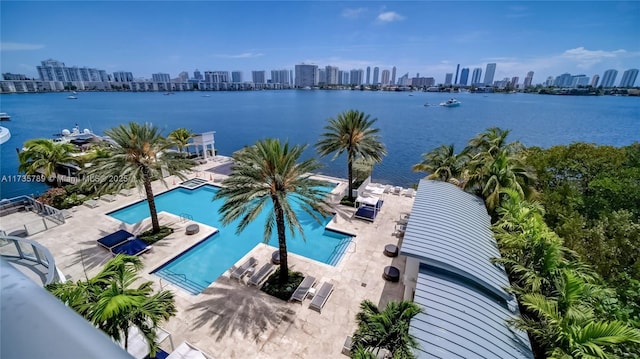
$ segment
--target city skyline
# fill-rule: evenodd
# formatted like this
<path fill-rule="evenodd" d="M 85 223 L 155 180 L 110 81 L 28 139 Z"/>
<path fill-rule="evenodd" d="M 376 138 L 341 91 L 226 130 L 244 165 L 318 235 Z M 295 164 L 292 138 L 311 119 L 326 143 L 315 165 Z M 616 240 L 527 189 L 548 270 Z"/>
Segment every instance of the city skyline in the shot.
<path fill-rule="evenodd" d="M 242 71 L 244 79 L 250 79 L 253 71 L 267 71 L 294 68 L 296 64 L 305 63 L 337 67 L 343 70 L 378 68 L 380 72 L 396 67 L 398 73 L 434 77 L 437 83 L 444 83 L 446 73 L 456 73 L 456 67 L 485 70 L 488 63 L 497 63 L 494 79 L 524 77 L 530 70 L 535 72 L 534 83 L 541 83 L 549 76 L 557 76 L 563 73 L 602 75 L 606 70 L 615 69 L 620 73 L 640 64 L 640 48 L 636 23 L 640 22 L 640 4 L 635 2 L 588 2 L 575 7 L 575 3 L 475 2 L 395 2 L 390 4 L 351 2 L 186 2 L 122 3 L 118 6 L 104 2 L 3 2 L 0 14 L 2 22 L 2 72 L 22 73 L 37 78 L 36 66 L 44 59 L 51 58 L 65 62 L 67 66 L 85 66 L 103 69 L 110 73 L 121 71 L 133 73 L 135 77 L 151 78 L 153 73 L 169 73 L 173 79 L 182 71 Z M 454 14 L 463 10 L 484 21 L 458 21 L 452 26 L 451 20 L 437 14 Z M 209 18 L 200 14 L 224 14 Z"/>

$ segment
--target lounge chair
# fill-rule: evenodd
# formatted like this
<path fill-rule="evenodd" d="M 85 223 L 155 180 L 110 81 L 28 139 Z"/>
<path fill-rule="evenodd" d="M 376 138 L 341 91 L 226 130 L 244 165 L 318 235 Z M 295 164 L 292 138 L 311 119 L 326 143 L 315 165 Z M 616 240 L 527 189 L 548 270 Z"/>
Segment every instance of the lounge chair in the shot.
<path fill-rule="evenodd" d="M 401 191 L 402 193 L 403 188 L 399 186 L 395 186 L 392 193 L 396 195 L 400 195 Z"/>
<path fill-rule="evenodd" d="M 326 282 L 321 285 L 320 289 L 316 292 L 310 304 L 309 308 L 317 311 L 321 314 L 322 309 L 326 303 L 330 295 L 333 291 L 333 284 L 329 283 L 330 282 Z"/>
<path fill-rule="evenodd" d="M 251 276 L 247 283 L 249 285 L 259 286 L 275 269 L 275 265 L 269 262 L 269 263 L 264 264 L 258 271 Z"/>
<path fill-rule="evenodd" d="M 65 219 L 67 219 L 73 217 L 73 213 L 71 211 L 67 210 L 61 210 L 61 213 Z"/>
<path fill-rule="evenodd" d="M 100 199 L 101 199 L 107 202 L 113 202 L 117 199 L 116 198 L 114 195 L 108 194 L 100 197 Z"/>
<path fill-rule="evenodd" d="M 415 191 L 413 188 L 407 188 L 403 193 L 404 196 L 409 197 L 414 197 L 416 192 Z"/>
<path fill-rule="evenodd" d="M 152 248 L 153 247 L 142 240 L 137 238 L 133 238 L 125 241 L 125 242 L 120 244 L 116 246 L 110 250 L 113 255 L 120 254 L 124 254 L 134 256 L 138 256 Z"/>
<path fill-rule="evenodd" d="M 98 244 L 109 250 L 125 242 L 129 239 L 136 238 L 133 234 L 125 230 L 121 229 L 97 240 Z"/>
<path fill-rule="evenodd" d="M 364 205 L 359 208 L 356 212 L 354 216 L 356 218 L 372 222 L 374 221 L 378 211 L 376 208 L 369 206 Z"/>
<path fill-rule="evenodd" d="M 96 200 L 91 199 L 86 201 L 83 204 L 88 207 L 91 208 L 95 208 L 99 206 L 100 205 L 98 201 Z"/>
<path fill-rule="evenodd" d="M 406 230 L 406 224 L 398 224 L 395 226 L 395 230 L 394 235 L 397 236 L 402 236 L 405 234 Z"/>
<path fill-rule="evenodd" d="M 342 352 L 343 355 L 349 356 L 351 355 L 352 345 L 353 345 L 351 336 L 347 336 L 343 345 Z"/>
<path fill-rule="evenodd" d="M 123 189 L 118 193 L 121 195 L 127 197 L 133 195 L 133 191 L 130 189 Z"/>
<path fill-rule="evenodd" d="M 383 193 L 390 193 L 392 191 L 393 187 L 394 186 L 389 185 L 385 185 L 383 191 Z"/>
<path fill-rule="evenodd" d="M 231 273 L 230 277 L 239 280 L 248 273 L 251 269 L 257 265 L 257 261 L 254 257 L 250 257 L 250 258 L 237 268 Z"/>
<path fill-rule="evenodd" d="M 301 302 L 305 299 L 308 294 L 310 289 L 312 288 L 316 281 L 316 278 L 312 276 L 306 276 L 291 296 L 290 301 L 296 300 Z"/>

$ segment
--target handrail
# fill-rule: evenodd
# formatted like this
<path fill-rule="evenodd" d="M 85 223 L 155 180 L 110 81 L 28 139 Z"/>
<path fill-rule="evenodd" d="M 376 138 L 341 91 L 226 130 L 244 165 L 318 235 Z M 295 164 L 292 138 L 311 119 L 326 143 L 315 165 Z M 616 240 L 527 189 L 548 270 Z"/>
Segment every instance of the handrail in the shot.
<path fill-rule="evenodd" d="M 183 278 L 182 282 L 187 284 L 191 287 L 196 288 L 201 288 L 202 286 L 196 282 L 188 279 L 188 278 L 185 274 L 181 273 L 177 273 L 172 271 L 168 269 L 165 269 L 162 271 L 166 273 L 168 277 L 178 277 Z M 165 278 L 168 279 L 170 282 L 170 278 Z"/>
<path fill-rule="evenodd" d="M 181 219 L 181 221 L 193 220 L 193 216 L 187 213 L 180 213 L 179 216 Z"/>

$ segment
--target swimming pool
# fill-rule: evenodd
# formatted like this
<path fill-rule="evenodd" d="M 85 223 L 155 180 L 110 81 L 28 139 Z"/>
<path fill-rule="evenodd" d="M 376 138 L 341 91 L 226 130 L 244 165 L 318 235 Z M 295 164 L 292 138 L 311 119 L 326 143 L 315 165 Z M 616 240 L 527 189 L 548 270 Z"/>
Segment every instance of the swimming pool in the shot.
<path fill-rule="evenodd" d="M 177 188 L 166 192 L 155 197 L 157 210 L 184 216 L 219 229 L 219 231 L 176 257 L 154 271 L 155 274 L 183 288 L 193 294 L 197 294 L 207 287 L 248 252 L 257 244 L 263 241 L 264 233 L 264 221 L 271 208 L 267 207 L 255 221 L 247 226 L 243 232 L 236 234 L 237 220 L 225 226 L 221 223 L 218 211 L 222 204 L 222 200 L 211 201 L 219 188 L 210 185 L 206 185 L 195 189 Z M 292 238 L 287 232 L 287 251 L 330 265 L 335 265 L 339 262 L 351 239 L 350 235 L 324 229 L 332 218 L 326 217 L 321 224 L 317 222 L 298 205 L 294 203 L 294 208 L 305 233 L 306 241 L 298 234 Z M 130 224 L 136 223 L 149 216 L 148 203 L 142 201 L 108 214 L 114 218 Z M 268 244 L 278 248 L 275 230 Z M 327 186 L 325 190 L 330 191 L 332 187 Z"/>

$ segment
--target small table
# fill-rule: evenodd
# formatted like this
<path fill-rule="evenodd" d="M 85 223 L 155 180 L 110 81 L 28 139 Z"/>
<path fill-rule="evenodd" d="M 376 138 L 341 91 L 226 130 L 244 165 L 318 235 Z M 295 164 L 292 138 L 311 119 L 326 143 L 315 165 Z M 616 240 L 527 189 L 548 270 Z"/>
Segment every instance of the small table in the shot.
<path fill-rule="evenodd" d="M 277 265 L 280 264 L 280 255 L 279 251 L 274 251 L 272 254 L 271 259 L 272 263 Z"/>
<path fill-rule="evenodd" d="M 316 290 L 316 289 L 317 288 L 313 287 L 309 289 L 308 292 L 307 296 L 310 298 L 313 298 L 315 294 Z"/>
<path fill-rule="evenodd" d="M 385 244 L 384 250 L 383 252 L 385 256 L 390 257 L 394 257 L 398 256 L 398 247 L 395 245 L 391 244 L 387 244 L 386 246 Z"/>
<path fill-rule="evenodd" d="M 383 277 L 385 280 L 393 282 L 398 282 L 400 277 L 400 270 L 397 268 L 393 266 L 388 266 L 384 268 Z"/>
<path fill-rule="evenodd" d="M 195 234 L 199 232 L 199 225 L 197 224 L 191 224 L 187 226 L 185 232 L 187 235 L 191 235 Z"/>

